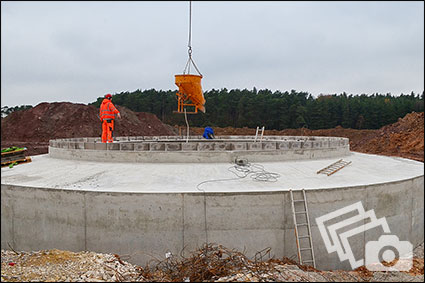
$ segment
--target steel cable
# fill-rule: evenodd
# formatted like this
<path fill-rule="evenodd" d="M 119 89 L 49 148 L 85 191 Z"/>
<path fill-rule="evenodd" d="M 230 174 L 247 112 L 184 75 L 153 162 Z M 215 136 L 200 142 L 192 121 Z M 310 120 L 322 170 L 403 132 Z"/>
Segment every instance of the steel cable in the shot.
<path fill-rule="evenodd" d="M 194 62 L 192 58 L 192 48 L 191 43 L 192 35 L 192 6 L 191 2 L 193 1 L 189 1 L 190 6 L 189 9 L 189 26 L 188 53 L 189 57 L 184 69 L 183 74 L 186 74 L 186 70 L 188 75 L 189 73 L 190 75 L 190 63 L 192 63 L 199 75 L 202 76 L 201 72 L 199 70 Z"/>

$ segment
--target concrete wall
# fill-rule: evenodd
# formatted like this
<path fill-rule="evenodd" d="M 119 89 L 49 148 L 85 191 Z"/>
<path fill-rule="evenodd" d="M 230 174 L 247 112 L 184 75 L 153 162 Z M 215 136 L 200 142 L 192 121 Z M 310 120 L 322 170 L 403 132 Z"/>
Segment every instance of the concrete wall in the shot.
<path fill-rule="evenodd" d="M 235 158 L 247 158 L 254 162 L 315 159 L 320 158 L 329 158 L 345 156 L 349 154 L 349 142 L 348 138 L 328 137 L 266 136 L 260 141 L 251 136 L 223 136 L 213 140 L 206 140 L 199 137 L 193 137 L 186 142 L 184 138 L 173 136 L 169 137 L 118 137 L 114 143 L 101 143 L 99 138 L 82 138 L 51 140 L 49 144 L 49 156 L 55 158 L 110 162 L 188 162 L 234 162 Z"/>
<path fill-rule="evenodd" d="M 1 249 L 9 249 L 8 243 L 16 250 L 62 249 L 74 251 L 86 250 L 131 255 L 130 263 L 144 264 L 154 257 L 163 259 L 166 252 L 170 251 L 175 255 L 182 253 L 186 255 L 203 245 L 207 241 L 244 251 L 249 258 L 262 249 L 270 247 L 272 255 L 276 257 L 286 256 L 296 258 L 296 249 L 293 219 L 289 192 L 243 193 L 179 193 L 173 194 L 113 193 L 34 188 L 1 184 Z M 393 234 L 397 235 L 401 241 L 409 241 L 415 246 L 424 240 L 424 177 L 420 176 L 409 180 L 361 187 L 310 190 L 306 191 L 311 222 L 317 267 L 321 269 L 351 269 L 348 261 L 340 262 L 336 253 L 328 254 L 316 225 L 315 218 L 361 200 L 366 211 L 373 208 L 378 218 L 385 217 Z M 376 240 L 382 231 L 369 230 L 354 237 L 350 243 L 358 258 L 364 256 L 365 241 Z"/>

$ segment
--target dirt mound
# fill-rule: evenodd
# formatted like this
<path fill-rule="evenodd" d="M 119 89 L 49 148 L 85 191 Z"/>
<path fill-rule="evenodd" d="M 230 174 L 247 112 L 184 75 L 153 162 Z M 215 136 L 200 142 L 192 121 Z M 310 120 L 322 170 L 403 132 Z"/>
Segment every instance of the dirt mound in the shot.
<path fill-rule="evenodd" d="M 264 135 L 313 136 L 324 136 L 345 137 L 350 139 L 350 150 L 358 152 L 402 157 L 424 162 L 424 112 L 418 113 L 412 112 L 401 118 L 396 123 L 385 126 L 377 130 L 360 130 L 343 128 L 339 126 L 329 129 L 312 130 L 304 128 L 299 129 L 271 130 L 265 130 Z M 234 128 L 230 127 L 222 128 L 214 127 L 215 135 L 255 135 L 257 129 L 245 128 Z M 192 128 L 193 134 L 202 135 L 204 128 Z"/>
<path fill-rule="evenodd" d="M 95 106 L 65 102 L 56 102 L 54 103 L 41 103 L 31 109 L 14 112 L 1 120 L 1 144 L 2 148 L 12 146 L 24 146 L 28 148 L 28 155 L 42 154 L 48 152 L 48 144 L 49 140 L 59 138 L 88 137 L 101 137 L 101 124 L 98 116 L 99 110 Z M 161 122 L 155 115 L 150 113 L 134 112 L 123 106 L 116 106 L 121 113 L 122 119 L 116 119 L 116 123 L 114 136 L 145 136 L 168 135 L 175 135 L 173 128 Z"/>
<path fill-rule="evenodd" d="M 361 152 L 388 155 L 395 155 L 410 158 L 424 162 L 424 112 L 418 113 L 412 113 L 408 114 L 402 119 L 400 118 L 396 123 L 382 127 L 376 136 L 368 137 L 370 138 L 366 141 L 369 145 Z"/>

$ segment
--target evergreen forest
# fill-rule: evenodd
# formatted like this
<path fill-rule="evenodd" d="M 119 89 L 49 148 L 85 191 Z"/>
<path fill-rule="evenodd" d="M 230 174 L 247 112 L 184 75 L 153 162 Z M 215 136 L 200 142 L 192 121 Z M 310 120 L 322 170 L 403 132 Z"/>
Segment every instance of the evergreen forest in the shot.
<path fill-rule="evenodd" d="M 245 89 L 241 90 L 237 89 L 228 90 L 224 88 L 219 90 L 214 89 L 204 92 L 206 113 L 187 114 L 190 126 L 199 127 L 209 126 L 214 127 L 232 127 L 239 128 L 244 127 L 253 128 L 265 126 L 266 129 L 274 129 L 279 130 L 291 128 L 325 129 L 340 126 L 344 128 L 361 129 L 377 129 L 385 125 L 393 123 L 411 112 L 424 112 L 424 92 L 420 95 L 414 93 L 395 96 L 390 94 L 354 95 L 345 93 L 329 95 L 321 95 L 316 98 L 306 92 L 298 92 L 294 90 L 282 92 L 278 91 L 273 92 L 267 89 L 256 90 L 255 86 L 252 90 Z M 115 105 L 121 105 L 137 112 L 149 112 L 154 114 L 165 123 L 172 125 L 185 125 L 184 114 L 174 113 L 177 108 L 177 100 L 176 91 L 168 91 L 149 89 L 114 94 L 112 100 Z M 99 107 L 104 97 L 99 97 L 96 101 L 89 104 Z M 187 108 L 188 113 L 194 109 Z"/>

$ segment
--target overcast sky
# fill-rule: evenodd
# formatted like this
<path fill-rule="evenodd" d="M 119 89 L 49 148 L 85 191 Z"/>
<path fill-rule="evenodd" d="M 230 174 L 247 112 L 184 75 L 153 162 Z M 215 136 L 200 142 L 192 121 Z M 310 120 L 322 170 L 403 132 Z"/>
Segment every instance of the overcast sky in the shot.
<path fill-rule="evenodd" d="M 314 95 L 340 93 L 358 94 L 389 93 L 396 95 L 412 92 L 421 93 L 424 89 L 424 1 L 357 2 L 215 1 L 192 1 L 192 57 L 203 76 L 202 83 L 204 91 L 214 89 L 264 89 L 286 91 L 305 91 Z M 174 75 L 182 73 L 188 58 L 189 1 L 151 2 L 125 1 L 69 1 L 62 2 L 40 1 L 1 1 L 1 106 L 11 106 L 29 104 L 34 106 L 42 102 L 66 101 L 87 104 L 106 94 L 140 89 L 175 90 Z M 197 73 L 192 67 L 191 73 Z"/>

